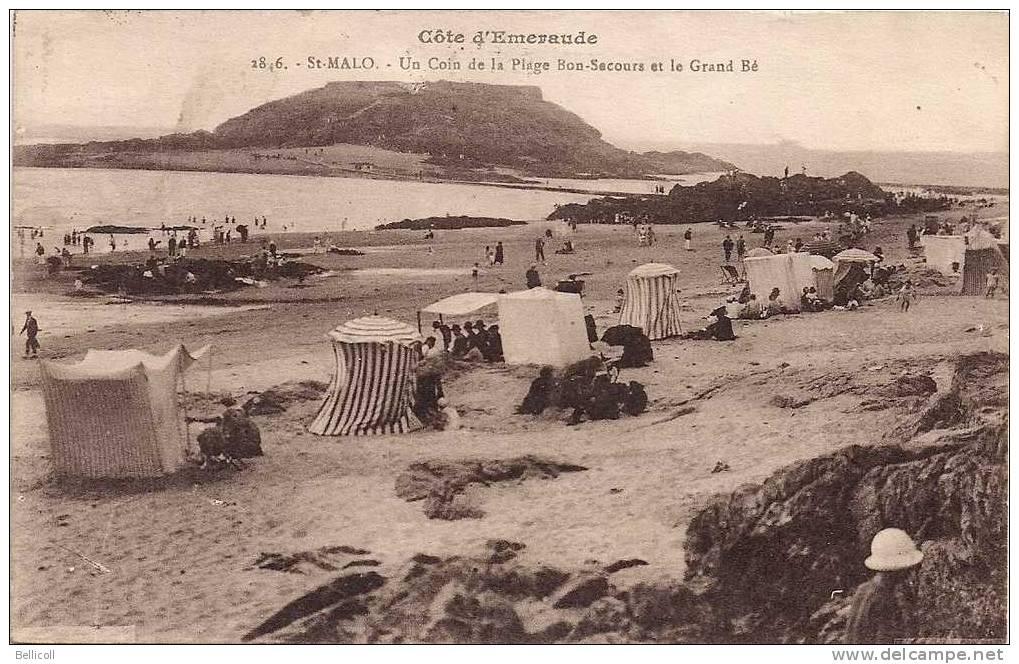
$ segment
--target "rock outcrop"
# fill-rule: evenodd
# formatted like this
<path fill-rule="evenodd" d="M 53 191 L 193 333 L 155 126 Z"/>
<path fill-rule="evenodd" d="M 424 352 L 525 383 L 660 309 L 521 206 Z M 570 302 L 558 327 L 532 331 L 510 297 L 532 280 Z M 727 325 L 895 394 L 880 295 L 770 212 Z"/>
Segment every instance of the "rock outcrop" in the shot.
<path fill-rule="evenodd" d="M 895 443 L 872 447 L 854 446 L 783 469 L 758 486 L 749 486 L 716 500 L 692 520 L 687 535 L 687 582 L 702 589 L 701 599 L 715 607 L 723 617 L 717 640 L 741 642 L 827 642 L 840 640 L 852 589 L 872 574 L 863 566 L 872 536 L 883 527 L 898 527 L 912 534 L 926 554 L 913 579 L 922 618 L 916 639 L 1001 639 L 1005 638 L 1007 510 L 1007 417 L 1001 407 L 1007 403 L 1008 356 L 984 353 L 959 358 L 950 391 L 935 395 Z M 959 612 L 960 601 L 971 611 Z"/>

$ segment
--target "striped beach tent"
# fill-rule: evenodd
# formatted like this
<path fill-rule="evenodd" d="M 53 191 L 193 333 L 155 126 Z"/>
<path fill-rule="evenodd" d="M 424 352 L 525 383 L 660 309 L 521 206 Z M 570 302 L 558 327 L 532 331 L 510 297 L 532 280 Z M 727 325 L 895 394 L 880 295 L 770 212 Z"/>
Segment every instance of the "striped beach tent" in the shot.
<path fill-rule="evenodd" d="M 642 328 L 646 336 L 651 340 L 661 339 L 681 334 L 678 296 L 676 290 L 679 272 L 676 268 L 670 265 L 658 263 L 649 263 L 639 266 L 630 272 L 625 285 L 623 305 L 621 309 L 619 324 Z"/>
<path fill-rule="evenodd" d="M 89 350 L 81 363 L 69 364 L 43 361 L 40 365 L 52 457 L 56 473 L 63 476 L 94 478 L 155 477 L 175 471 L 182 467 L 186 459 L 187 431 L 177 391 L 178 382 L 183 372 L 208 351 L 208 346 L 193 354 L 179 345 L 164 356 L 156 356 L 138 350 L 108 351 Z"/>
<path fill-rule="evenodd" d="M 353 320 L 339 326 L 328 335 L 332 341 L 336 362 L 336 368 L 325 400 L 308 429 L 312 434 L 333 436 L 348 435 L 375 435 L 406 432 L 418 426 L 419 422 L 411 411 L 415 386 L 415 370 L 420 358 L 421 335 L 409 325 L 390 319 L 374 315 Z"/>

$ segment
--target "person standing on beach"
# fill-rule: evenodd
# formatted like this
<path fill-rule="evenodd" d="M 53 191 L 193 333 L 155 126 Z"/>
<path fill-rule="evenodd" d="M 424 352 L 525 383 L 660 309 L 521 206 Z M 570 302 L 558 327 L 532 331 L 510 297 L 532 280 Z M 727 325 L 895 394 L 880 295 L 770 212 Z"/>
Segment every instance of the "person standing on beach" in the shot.
<path fill-rule="evenodd" d="M 742 261 L 745 255 L 746 251 L 746 241 L 741 233 L 736 242 L 737 259 Z"/>
<path fill-rule="evenodd" d="M 985 298 L 993 298 L 999 286 L 999 281 L 1000 279 L 996 268 L 990 271 L 986 276 L 985 283 Z"/>
<path fill-rule="evenodd" d="M 493 250 L 492 250 L 490 246 L 486 246 L 485 249 L 486 258 L 490 267 L 494 266 L 495 262 L 495 254 Z"/>
<path fill-rule="evenodd" d="M 900 303 L 900 312 L 908 312 L 912 300 L 916 299 L 916 292 L 911 281 L 907 279 L 897 295 L 897 299 Z"/>
<path fill-rule="evenodd" d="M 692 249 L 691 242 L 692 244 L 692 230 L 688 227 L 684 233 L 684 242 L 686 251 L 691 251 Z"/>
<path fill-rule="evenodd" d="M 727 264 L 731 261 L 731 256 L 734 245 L 733 241 L 729 235 L 726 235 L 722 243 L 722 246 L 724 254 L 724 259 Z"/>
<path fill-rule="evenodd" d="M 168 239 L 168 255 L 173 258 L 176 254 L 177 245 L 177 241 L 176 237 L 172 236 Z"/>
<path fill-rule="evenodd" d="M 544 249 L 544 239 L 540 236 L 538 236 L 535 241 L 535 262 L 545 262 Z"/>
<path fill-rule="evenodd" d="M 115 238 L 113 234 L 110 234 L 109 239 L 109 244 L 111 249 L 111 253 L 116 251 L 116 242 Z"/>
<path fill-rule="evenodd" d="M 498 240 L 495 250 L 495 263 L 499 265 L 503 265 L 504 261 L 504 251 L 502 242 Z"/>
<path fill-rule="evenodd" d="M 23 333 L 27 334 L 25 350 L 25 358 L 36 357 L 40 346 L 37 337 L 39 330 L 38 322 L 33 316 L 31 311 L 26 311 L 26 320 L 19 334 Z"/>

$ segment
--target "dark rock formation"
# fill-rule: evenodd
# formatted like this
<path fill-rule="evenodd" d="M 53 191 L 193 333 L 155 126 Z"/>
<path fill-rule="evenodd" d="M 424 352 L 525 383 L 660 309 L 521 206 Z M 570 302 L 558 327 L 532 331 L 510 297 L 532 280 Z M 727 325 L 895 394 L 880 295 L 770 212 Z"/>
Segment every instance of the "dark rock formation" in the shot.
<path fill-rule="evenodd" d="M 1007 355 L 980 354 L 960 358 L 950 393 L 935 396 L 933 405 L 920 414 L 899 444 L 874 447 L 854 446 L 783 469 L 758 486 L 749 486 L 716 500 L 690 522 L 687 538 L 688 582 L 707 588 L 703 598 L 723 615 L 721 640 L 755 642 L 815 642 L 841 639 L 838 620 L 843 620 L 852 589 L 872 574 L 863 566 L 873 534 L 885 527 L 906 529 L 921 544 L 926 557 L 915 573 L 918 602 L 924 606 L 917 639 L 1003 639 L 1005 634 L 1005 551 L 1007 518 L 1006 419 L 1001 412 L 1007 381 Z M 960 595 L 974 598 L 973 611 L 959 612 Z M 831 603 L 833 591 L 842 591 L 842 597 Z"/>
<path fill-rule="evenodd" d="M 587 470 L 581 466 L 556 462 L 527 455 L 509 459 L 442 461 L 427 461 L 413 464 L 396 478 L 396 495 L 408 501 L 425 500 L 425 512 L 429 517 L 449 520 L 480 517 L 482 512 L 466 500 L 464 490 L 471 485 L 487 485 L 497 482 L 516 481 L 526 479 L 550 479 L 558 477 L 560 473 Z"/>

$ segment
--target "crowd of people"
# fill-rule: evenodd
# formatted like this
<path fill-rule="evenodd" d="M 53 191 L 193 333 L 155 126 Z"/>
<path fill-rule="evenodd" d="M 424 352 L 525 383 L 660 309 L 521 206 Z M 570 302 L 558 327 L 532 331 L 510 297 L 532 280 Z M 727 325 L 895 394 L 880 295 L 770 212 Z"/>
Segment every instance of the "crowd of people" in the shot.
<path fill-rule="evenodd" d="M 426 337 L 422 351 L 425 358 L 447 354 L 452 358 L 468 360 L 473 359 L 480 359 L 486 362 L 500 362 L 504 361 L 501 335 L 497 324 L 487 325 L 480 319 L 474 322 L 468 321 L 461 325 L 457 324 L 447 325 L 443 322 L 437 321 L 433 322 L 434 336 Z"/>

